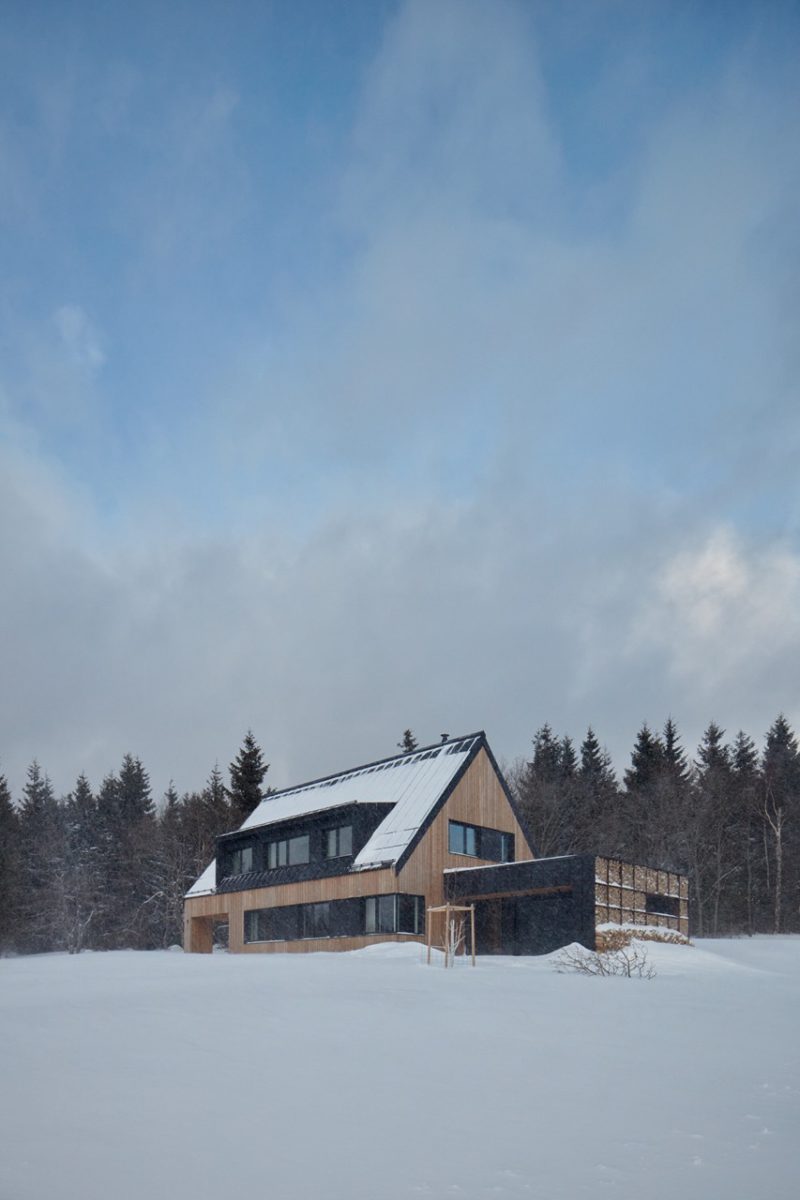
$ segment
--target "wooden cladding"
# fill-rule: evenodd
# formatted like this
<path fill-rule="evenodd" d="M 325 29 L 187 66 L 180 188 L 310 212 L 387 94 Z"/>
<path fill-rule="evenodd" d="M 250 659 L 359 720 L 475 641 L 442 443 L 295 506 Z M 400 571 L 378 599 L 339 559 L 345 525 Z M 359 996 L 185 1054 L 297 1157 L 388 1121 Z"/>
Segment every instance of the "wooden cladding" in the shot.
<path fill-rule="evenodd" d="M 677 873 L 639 866 L 613 859 L 597 858 L 595 862 L 595 924 L 631 924 L 669 928 L 688 936 L 688 878 Z"/>
<path fill-rule="evenodd" d="M 527 839 L 512 810 L 501 782 L 485 750 L 481 749 L 405 864 L 398 873 L 398 891 L 425 895 L 427 906 L 438 906 L 445 902 L 443 873 L 445 869 L 493 864 L 491 860 L 451 852 L 449 848 L 449 822 L 454 821 L 483 827 L 514 835 L 515 861 L 527 861 L 534 857 L 528 845 Z"/>
<path fill-rule="evenodd" d="M 229 922 L 229 947 L 231 951 L 257 951 L 271 949 L 296 949 L 299 943 L 279 942 L 267 947 L 261 944 L 245 945 L 243 936 L 244 910 L 339 900 L 398 892 L 397 878 L 392 868 L 348 873 L 343 875 L 280 885 L 269 888 L 257 888 L 188 898 L 185 903 L 185 943 L 186 949 L 203 951 L 203 946 L 195 946 L 191 923 L 195 918 L 210 917 Z M 343 939 L 313 939 L 308 949 L 328 949 L 345 948 L 332 944 Z M 356 938 L 357 944 L 368 944 Z"/>
<path fill-rule="evenodd" d="M 502 784 L 485 749 L 481 748 L 401 869 L 379 868 L 293 883 L 187 898 L 185 905 L 185 945 L 188 950 L 202 951 L 210 949 L 210 935 L 202 917 L 229 921 L 229 946 L 232 951 L 263 952 L 353 949 L 376 940 L 421 940 L 422 935 L 390 935 L 310 939 L 305 941 L 245 944 L 243 938 L 244 910 L 401 893 L 424 896 L 426 907 L 444 903 L 443 872 L 446 868 L 479 865 L 490 860 L 450 853 L 448 846 L 448 825 L 453 820 L 513 834 L 516 860 L 530 860 L 534 857 L 508 800 Z"/>

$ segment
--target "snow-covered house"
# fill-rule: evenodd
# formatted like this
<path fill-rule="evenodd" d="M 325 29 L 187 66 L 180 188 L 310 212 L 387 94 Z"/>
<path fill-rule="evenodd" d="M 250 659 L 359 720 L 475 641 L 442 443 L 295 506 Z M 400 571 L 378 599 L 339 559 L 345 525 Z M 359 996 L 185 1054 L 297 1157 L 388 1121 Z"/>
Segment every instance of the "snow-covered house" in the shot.
<path fill-rule="evenodd" d="M 211 951 L 216 923 L 227 923 L 229 948 L 234 951 L 346 950 L 385 940 L 424 940 L 427 909 L 446 902 L 475 903 L 478 949 L 483 952 L 542 953 L 576 939 L 593 947 L 598 920 L 666 925 L 686 932 L 685 888 L 678 876 L 653 877 L 651 897 L 625 892 L 627 906 L 610 902 L 608 864 L 589 855 L 537 860 L 512 796 L 482 731 L 399 755 L 268 795 L 237 831 L 219 837 L 216 858 L 190 890 L 185 901 L 185 949 L 197 952 Z"/>

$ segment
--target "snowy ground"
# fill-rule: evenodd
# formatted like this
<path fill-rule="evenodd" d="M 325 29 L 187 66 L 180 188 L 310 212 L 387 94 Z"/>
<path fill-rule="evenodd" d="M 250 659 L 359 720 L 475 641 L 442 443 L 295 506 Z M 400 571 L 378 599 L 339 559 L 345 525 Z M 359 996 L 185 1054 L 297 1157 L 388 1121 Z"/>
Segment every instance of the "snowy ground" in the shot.
<path fill-rule="evenodd" d="M 241 1195 L 272 1200 L 392 1200 L 409 1197 L 658 1200 L 795 1200 L 800 1193 L 800 938 L 758 939 L 648 948 L 659 974 L 652 981 L 558 975 L 546 959 L 488 959 L 451 971 L 422 965 L 417 947 L 381 947 L 348 955 L 186 956 L 176 952 L 55 955 L 0 961 L 0 1200 L 208 1200 Z"/>

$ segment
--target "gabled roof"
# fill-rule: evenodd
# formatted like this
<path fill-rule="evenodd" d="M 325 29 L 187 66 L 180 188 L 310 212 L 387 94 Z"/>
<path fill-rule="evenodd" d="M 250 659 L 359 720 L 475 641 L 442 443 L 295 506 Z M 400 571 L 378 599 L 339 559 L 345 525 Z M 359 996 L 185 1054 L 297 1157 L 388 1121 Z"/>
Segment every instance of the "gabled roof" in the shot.
<path fill-rule="evenodd" d="M 260 828 L 350 804 L 392 804 L 391 809 L 354 860 L 353 869 L 358 870 L 396 864 L 439 802 L 480 745 L 485 743 L 485 734 L 478 732 L 398 755 L 268 795 L 242 824 L 241 830 Z M 215 885 L 215 866 L 213 862 L 189 891 L 190 896 L 212 892 Z"/>

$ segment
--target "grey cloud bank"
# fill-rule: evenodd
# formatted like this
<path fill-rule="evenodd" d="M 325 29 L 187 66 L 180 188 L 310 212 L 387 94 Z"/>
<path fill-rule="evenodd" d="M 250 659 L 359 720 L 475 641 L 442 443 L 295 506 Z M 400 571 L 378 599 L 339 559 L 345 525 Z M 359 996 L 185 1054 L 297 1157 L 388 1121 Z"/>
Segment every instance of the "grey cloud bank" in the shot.
<path fill-rule="evenodd" d="M 130 751 L 142 757 L 157 789 L 199 787 L 217 758 L 226 766 L 248 726 L 260 737 L 275 784 L 287 784 L 390 751 L 407 725 L 425 740 L 484 726 L 501 756 L 522 755 L 543 720 L 579 738 L 591 722 L 622 768 L 639 723 L 674 717 L 691 749 L 709 719 L 760 738 L 779 709 L 800 724 L 799 409 L 796 402 L 796 201 L 800 155 L 791 130 L 798 89 L 757 72 L 745 49 L 697 87 L 676 86 L 622 162 L 586 187 L 578 181 L 531 17 L 522 5 L 400 5 L 364 73 L 360 103 L 323 197 L 330 205 L 312 236 L 337 248 L 314 279 L 263 264 L 264 301 L 222 328 L 192 293 L 226 248 L 244 259 L 259 250 L 233 238 L 258 200 L 252 147 L 236 136 L 250 102 L 243 81 L 217 81 L 192 105 L 178 97 L 148 160 L 148 187 L 127 197 L 122 212 L 142 241 L 123 269 L 124 313 L 150 322 L 184 302 L 186 327 L 174 328 L 172 356 L 140 355 L 135 403 L 122 369 L 137 358 L 136 322 L 121 324 L 75 289 L 34 317 L 17 315 L 8 287 L 1 299 L 28 349 L 20 356 L 6 337 L 0 369 L 0 622 L 4 632 L 0 701 L 0 764 L 17 794 L 34 755 L 64 792 L 83 768 L 95 784 Z M 596 121 L 621 119 L 608 78 L 595 86 Z M 131 83 L 114 112 L 119 128 L 138 84 Z"/>

